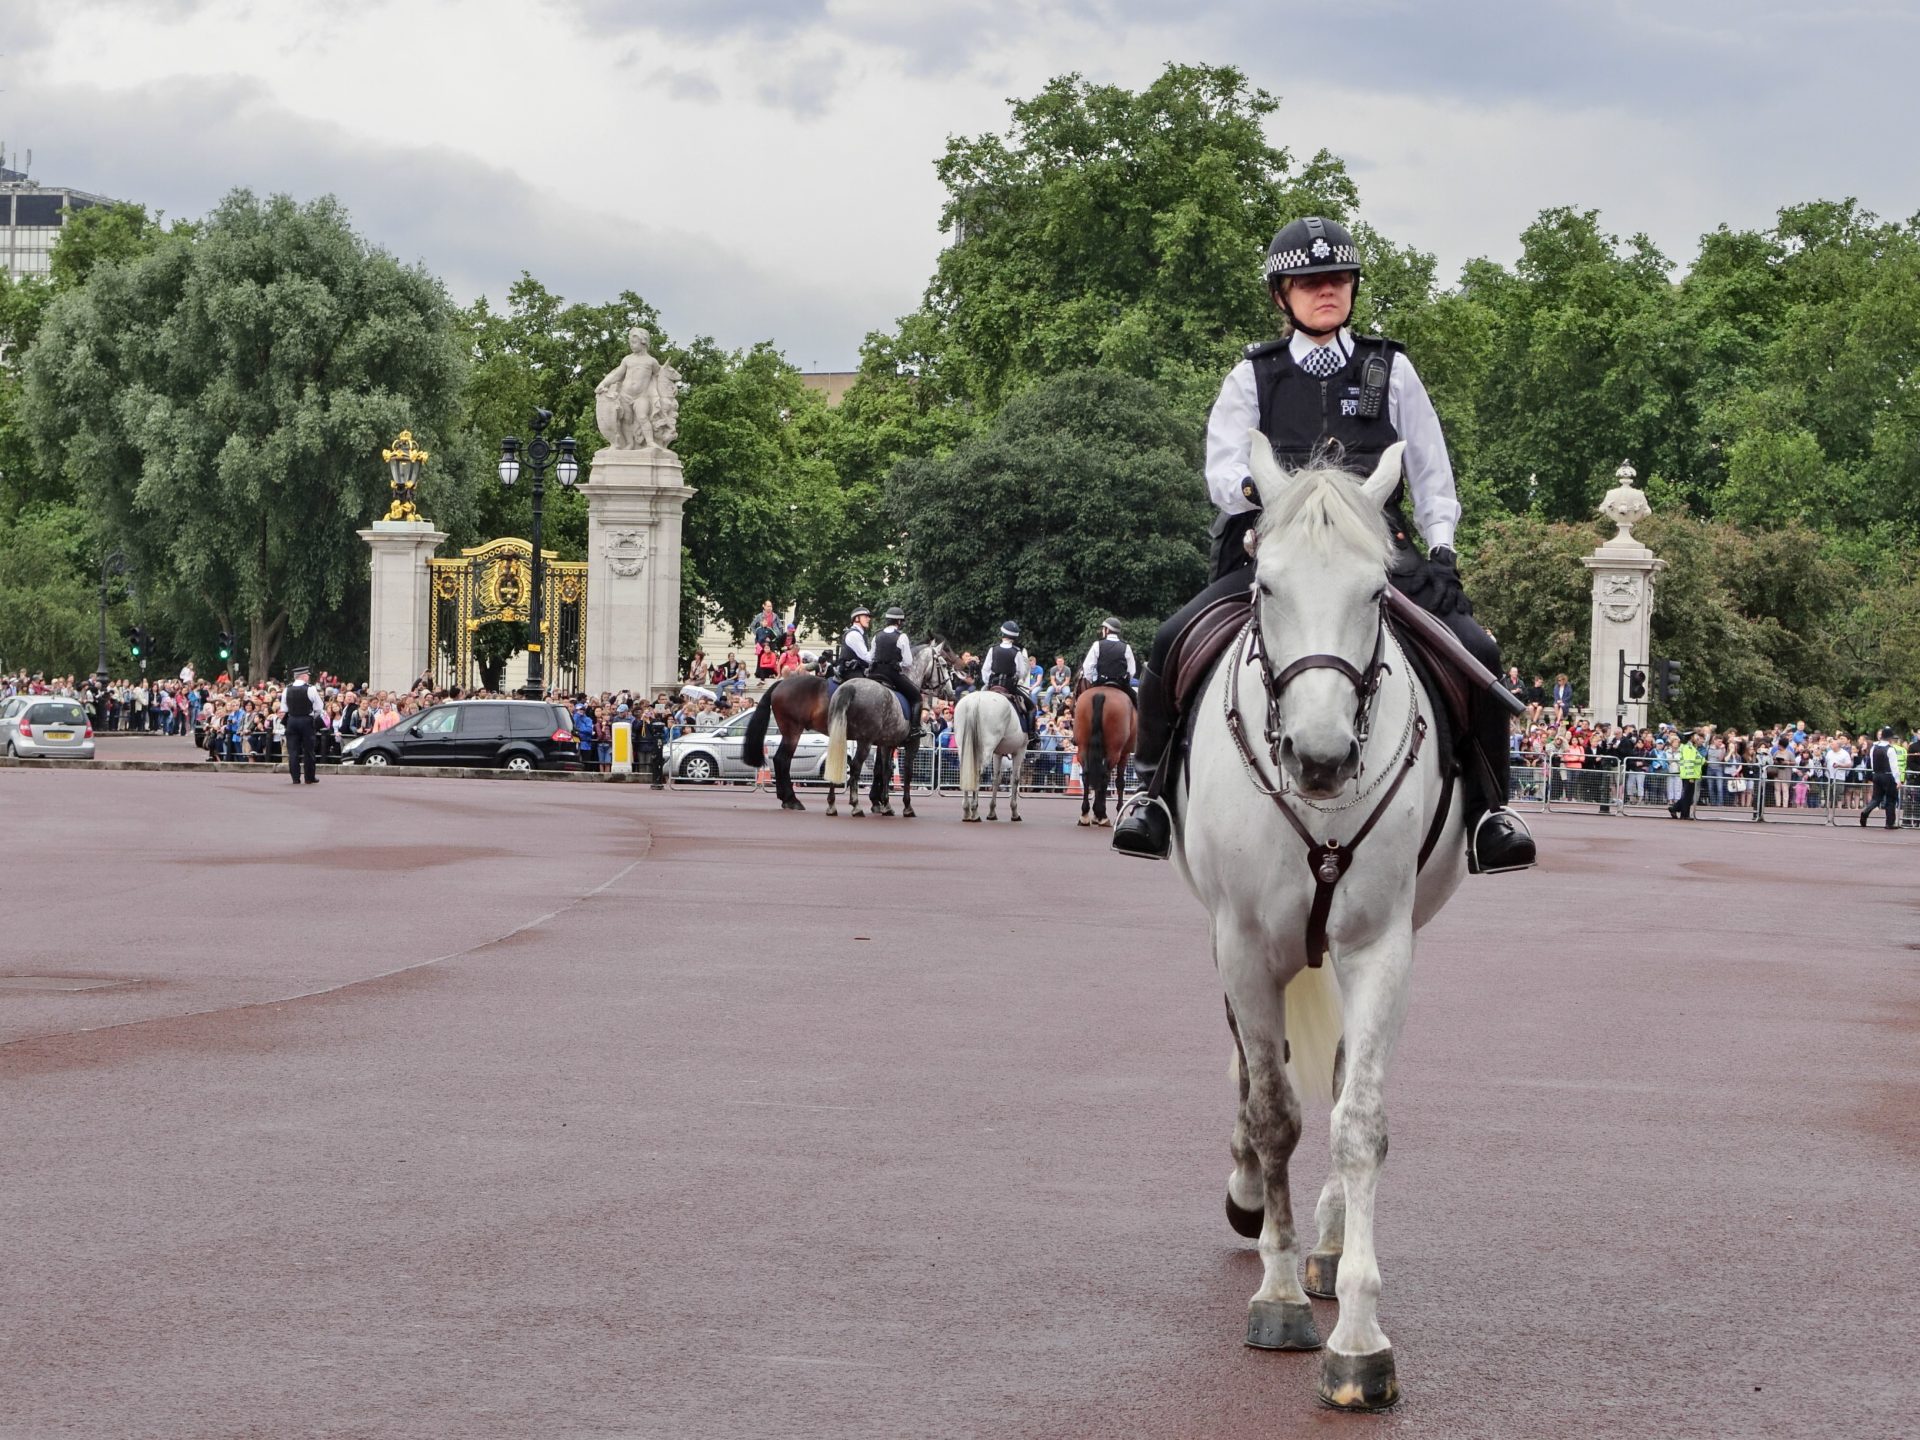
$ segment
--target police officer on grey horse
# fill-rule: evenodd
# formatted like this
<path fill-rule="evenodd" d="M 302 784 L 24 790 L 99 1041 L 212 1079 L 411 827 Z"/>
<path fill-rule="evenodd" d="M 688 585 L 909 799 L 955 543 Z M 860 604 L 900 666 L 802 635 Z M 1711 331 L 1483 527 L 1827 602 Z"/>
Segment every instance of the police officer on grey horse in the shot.
<path fill-rule="evenodd" d="M 1496 676 L 1502 669 L 1496 643 L 1476 621 L 1461 584 L 1452 544 L 1461 512 L 1445 441 L 1433 406 L 1403 346 L 1379 336 L 1356 336 L 1348 327 L 1362 270 L 1352 237 L 1344 225 L 1308 216 L 1281 227 L 1268 247 L 1265 269 L 1270 295 L 1290 324 L 1285 338 L 1251 346 L 1227 376 L 1209 417 L 1205 477 L 1219 513 L 1212 529 L 1211 585 L 1160 628 L 1139 682 L 1140 738 L 1134 764 L 1146 786 L 1114 829 L 1114 848 L 1138 856 L 1166 858 L 1171 842 L 1171 816 L 1161 796 L 1180 722 L 1165 673 L 1172 645 L 1200 612 L 1226 596 L 1249 597 L 1253 562 L 1248 546 L 1260 508 L 1250 472 L 1250 431 L 1264 433 L 1284 467 L 1299 468 L 1318 456 L 1330 456 L 1361 477 L 1371 473 L 1390 444 L 1405 440 L 1403 480 L 1385 506 L 1393 543 L 1390 582 L 1445 625 Z M 1470 867 L 1477 872 L 1523 868 L 1535 862 L 1535 844 L 1523 825 L 1505 809 L 1510 750 L 1508 717 L 1497 706 L 1476 699 L 1465 797 Z M 1427 556 L 1415 549 L 1403 506 L 1408 492 Z"/>
<path fill-rule="evenodd" d="M 284 689 L 280 708 L 284 718 L 286 748 L 292 783 L 299 785 L 303 778 L 307 784 L 316 783 L 316 727 L 322 708 L 320 697 L 308 680 L 310 666 L 302 665 L 294 667 L 292 682 Z"/>
<path fill-rule="evenodd" d="M 906 699 L 909 706 L 909 727 L 918 728 L 922 697 L 918 688 L 906 673 L 913 660 L 910 642 L 904 632 L 905 612 L 896 605 L 885 612 L 885 625 L 872 644 L 871 659 L 866 672 L 868 678 L 888 686 Z"/>

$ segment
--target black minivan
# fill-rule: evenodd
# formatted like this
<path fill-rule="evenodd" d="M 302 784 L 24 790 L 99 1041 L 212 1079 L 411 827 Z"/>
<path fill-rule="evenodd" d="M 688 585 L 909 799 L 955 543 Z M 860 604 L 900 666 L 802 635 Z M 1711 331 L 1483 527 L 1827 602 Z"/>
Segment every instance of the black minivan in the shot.
<path fill-rule="evenodd" d="M 541 701 L 490 699 L 449 701 L 410 716 L 386 730 L 356 738 L 344 746 L 342 762 L 367 765 L 412 764 L 522 769 L 578 769 L 578 751 L 570 713 L 564 706 Z"/>

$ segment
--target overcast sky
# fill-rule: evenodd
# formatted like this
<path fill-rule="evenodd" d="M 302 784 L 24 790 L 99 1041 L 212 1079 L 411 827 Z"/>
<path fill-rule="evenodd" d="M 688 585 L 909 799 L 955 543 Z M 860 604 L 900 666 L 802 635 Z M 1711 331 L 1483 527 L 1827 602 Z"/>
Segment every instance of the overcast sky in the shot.
<path fill-rule="evenodd" d="M 340 196 L 369 240 L 441 274 L 457 299 L 499 295 L 525 269 L 570 299 L 603 300 L 631 287 L 657 305 L 675 338 L 706 332 L 730 347 L 770 338 L 802 369 L 851 367 L 861 337 L 915 307 L 942 241 L 933 165 L 948 136 L 1006 129 L 1008 101 L 1067 71 L 1138 89 L 1170 61 L 1235 64 L 1283 100 L 1271 138 L 1303 157 L 1324 145 L 1348 160 L 1368 218 L 1394 239 L 1436 252 L 1448 280 L 1474 255 L 1512 260 L 1521 228 L 1547 205 L 1598 208 L 1613 232 L 1645 231 L 1683 265 L 1714 225 L 1763 226 L 1781 204 L 1851 195 L 1887 218 L 1920 211 L 1914 60 L 1920 53 L 1920 0 L 1785 6 L 1767 0 L 1363 1 L 1293 7 L 1242 0 L 929 0 L 5 0 L 0 6 L 0 141 L 32 158 L 34 178 L 141 202 L 172 217 L 201 215 L 232 187 Z M 1293 33 L 1282 24 L 1290 8 L 1309 18 Z"/>

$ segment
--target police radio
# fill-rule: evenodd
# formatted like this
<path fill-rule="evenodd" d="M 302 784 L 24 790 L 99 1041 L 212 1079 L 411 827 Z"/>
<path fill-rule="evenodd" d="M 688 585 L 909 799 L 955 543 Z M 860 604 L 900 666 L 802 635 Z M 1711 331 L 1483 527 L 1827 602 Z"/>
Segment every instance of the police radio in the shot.
<path fill-rule="evenodd" d="M 1361 377 L 1361 390 L 1357 412 L 1360 419 L 1371 420 L 1379 418 L 1383 412 L 1389 379 L 1389 365 L 1385 357 L 1376 353 L 1363 363 Z"/>

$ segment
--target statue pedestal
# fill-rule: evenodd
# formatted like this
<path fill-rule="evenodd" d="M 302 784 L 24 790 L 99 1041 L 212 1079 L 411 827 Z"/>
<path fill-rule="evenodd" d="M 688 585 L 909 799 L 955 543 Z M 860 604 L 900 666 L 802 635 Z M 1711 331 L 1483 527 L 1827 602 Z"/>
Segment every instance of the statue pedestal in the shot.
<path fill-rule="evenodd" d="M 367 682 L 373 690 L 407 691 L 427 663 L 429 588 L 428 560 L 448 536 L 426 521 L 377 521 L 358 534 L 372 550 L 371 577 L 370 655 Z"/>
<path fill-rule="evenodd" d="M 1647 702 L 1630 700 L 1623 691 L 1621 656 L 1624 651 L 1628 669 L 1651 667 L 1650 629 L 1656 573 L 1667 564 L 1623 528 L 1619 533 L 1581 561 L 1594 575 L 1588 699 L 1596 722 L 1644 727 L 1647 722 Z M 1654 680 L 1649 669 L 1647 682 L 1649 694 Z"/>
<path fill-rule="evenodd" d="M 627 688 L 643 695 L 677 686 L 681 583 L 682 507 L 696 491 L 686 486 L 680 460 L 673 452 L 656 447 L 637 450 L 602 449 L 592 459 L 589 481 L 582 487 L 589 504 L 587 614 L 582 685 L 591 694 Z"/>

